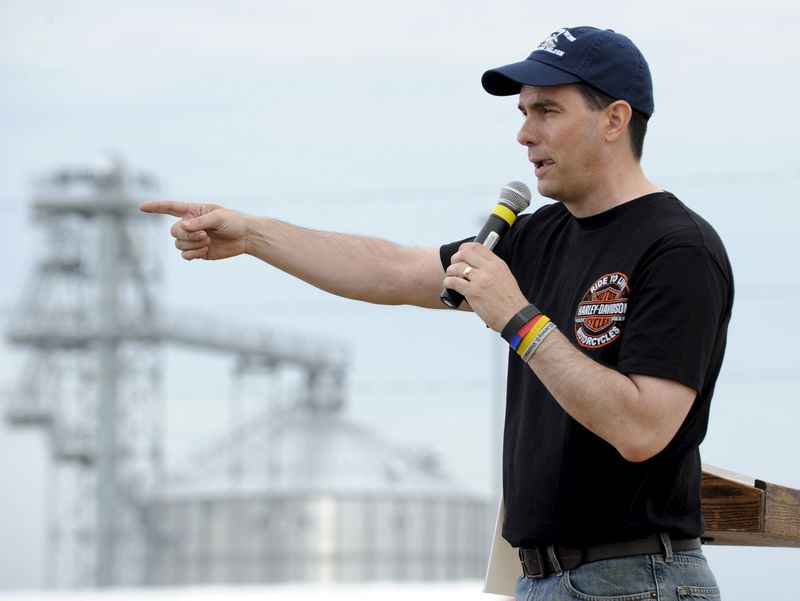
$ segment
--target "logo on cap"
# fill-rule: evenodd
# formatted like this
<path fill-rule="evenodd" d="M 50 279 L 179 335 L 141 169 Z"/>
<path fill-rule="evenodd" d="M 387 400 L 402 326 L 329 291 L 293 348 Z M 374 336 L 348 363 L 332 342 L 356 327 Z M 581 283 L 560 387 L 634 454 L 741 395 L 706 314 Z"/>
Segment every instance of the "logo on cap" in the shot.
<path fill-rule="evenodd" d="M 571 42 L 573 42 L 577 39 L 567 30 L 562 28 L 555 31 L 548 35 L 548 37 L 533 51 L 545 51 L 556 55 L 560 57 L 564 55 L 564 50 L 558 49 L 557 46 L 560 36 L 562 36 Z"/>

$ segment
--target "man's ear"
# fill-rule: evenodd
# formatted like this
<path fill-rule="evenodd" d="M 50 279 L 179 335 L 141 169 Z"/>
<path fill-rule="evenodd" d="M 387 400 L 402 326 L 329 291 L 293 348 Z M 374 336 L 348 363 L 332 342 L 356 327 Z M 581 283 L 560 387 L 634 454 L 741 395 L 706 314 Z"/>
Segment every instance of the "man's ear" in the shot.
<path fill-rule="evenodd" d="M 632 116 L 632 108 L 625 100 L 616 100 L 605 108 L 606 122 L 605 140 L 608 142 L 613 142 L 624 136 Z"/>

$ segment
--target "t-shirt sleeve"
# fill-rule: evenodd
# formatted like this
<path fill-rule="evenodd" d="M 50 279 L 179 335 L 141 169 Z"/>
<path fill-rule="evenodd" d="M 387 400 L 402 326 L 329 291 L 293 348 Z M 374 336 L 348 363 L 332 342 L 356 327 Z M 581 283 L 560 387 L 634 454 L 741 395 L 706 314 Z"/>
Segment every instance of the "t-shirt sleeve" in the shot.
<path fill-rule="evenodd" d="M 728 301 L 731 283 L 705 247 L 686 246 L 669 249 L 650 261 L 630 282 L 631 289 L 617 369 L 626 374 L 634 373 L 674 379 L 698 391 L 702 388 L 720 331 L 721 325 L 730 309 Z"/>
<path fill-rule="evenodd" d="M 501 238 L 497 245 L 493 250 L 495 254 L 508 263 L 513 252 L 514 245 L 520 234 L 525 228 L 532 214 L 523 214 L 518 217 L 516 222 L 509 232 Z M 471 242 L 475 239 L 474 235 L 464 239 L 446 244 L 440 247 L 440 259 L 445 270 L 450 266 L 452 257 L 458 250 L 461 245 L 466 242 Z"/>
<path fill-rule="evenodd" d="M 440 247 L 440 260 L 445 271 L 450 266 L 452 257 L 463 243 L 473 241 L 475 237 L 475 235 L 458 241 L 445 244 Z"/>

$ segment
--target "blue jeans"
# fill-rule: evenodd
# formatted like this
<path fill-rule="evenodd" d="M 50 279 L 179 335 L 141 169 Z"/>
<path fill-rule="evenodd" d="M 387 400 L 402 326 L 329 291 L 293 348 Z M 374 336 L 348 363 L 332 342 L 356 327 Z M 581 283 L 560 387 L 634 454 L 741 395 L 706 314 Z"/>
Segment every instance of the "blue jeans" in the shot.
<path fill-rule="evenodd" d="M 698 550 L 675 552 L 670 562 L 662 554 L 630 556 L 586 563 L 575 569 L 551 574 L 539 579 L 522 576 L 516 582 L 515 601 L 688 601 L 705 600 L 720 601 L 719 588 L 702 552 Z"/>

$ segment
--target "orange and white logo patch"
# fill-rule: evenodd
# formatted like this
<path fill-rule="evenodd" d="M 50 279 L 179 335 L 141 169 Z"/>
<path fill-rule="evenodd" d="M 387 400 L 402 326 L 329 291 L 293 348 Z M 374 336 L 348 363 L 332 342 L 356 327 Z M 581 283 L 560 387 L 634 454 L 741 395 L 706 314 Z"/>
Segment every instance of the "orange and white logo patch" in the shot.
<path fill-rule="evenodd" d="M 575 334 L 577 342 L 584 348 L 598 348 L 608 345 L 621 335 L 627 309 L 629 292 L 628 283 L 628 278 L 624 273 L 615 272 L 599 277 L 587 290 L 578 306 L 575 317 Z"/>

